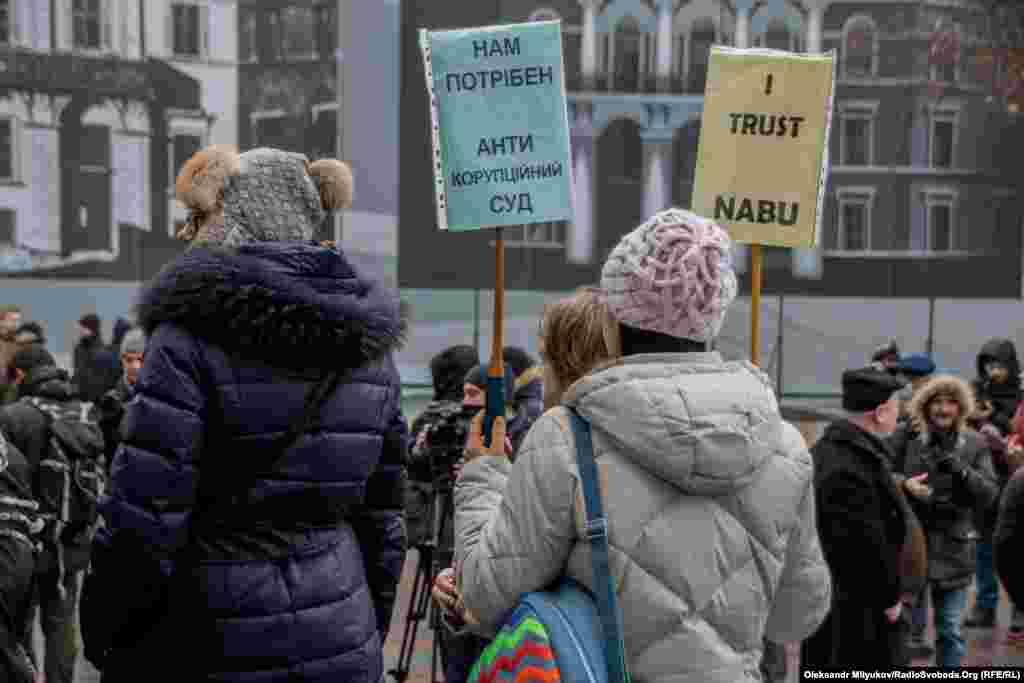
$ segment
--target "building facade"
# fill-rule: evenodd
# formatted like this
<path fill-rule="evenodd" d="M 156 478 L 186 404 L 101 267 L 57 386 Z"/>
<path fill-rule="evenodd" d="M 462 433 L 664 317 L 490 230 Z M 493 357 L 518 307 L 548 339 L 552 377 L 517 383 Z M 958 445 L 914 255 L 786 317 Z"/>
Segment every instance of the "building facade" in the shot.
<path fill-rule="evenodd" d="M 778 293 L 871 297 L 1021 297 L 1021 164 L 1022 120 L 994 96 L 989 49 L 995 44 L 1024 46 L 1021 36 L 1006 33 L 1019 27 L 1019 15 L 1000 19 L 973 0 L 732 0 L 521 0 L 514 2 L 480 2 L 475 12 L 449 10 L 437 3 L 406 3 L 406 28 L 442 28 L 547 19 L 562 20 L 576 199 L 575 221 L 523 227 L 510 232 L 511 286 L 528 289 L 564 289 L 597 279 L 599 263 L 624 232 L 650 214 L 669 205 L 690 205 L 709 51 L 712 44 L 817 52 L 836 49 L 838 61 L 835 113 L 830 149 L 831 166 L 819 249 L 810 250 L 765 249 L 765 290 Z M 489 237 L 433 234 L 430 239 L 448 244 L 460 256 L 452 267 L 411 257 L 399 259 L 400 283 L 418 286 L 488 287 Z M 426 244 L 422 226 L 431 213 L 429 187 L 421 194 L 415 184 L 431 170 L 422 145 L 403 142 L 402 250 L 422 254 Z M 403 135 L 426 135 L 420 116 L 422 67 L 412 55 L 404 57 Z M 953 37 L 957 47 L 952 58 L 932 56 L 938 35 Z M 745 267 L 747 250 L 740 248 L 739 261 Z"/>
<path fill-rule="evenodd" d="M 339 99 L 338 95 L 339 19 L 339 3 L 335 0 L 241 0 L 239 10 L 239 69 L 240 145 L 245 149 L 262 146 L 274 147 L 302 152 L 312 159 L 338 156 Z"/>
<path fill-rule="evenodd" d="M 11 276 L 91 278 L 137 281 L 147 278 L 182 248 L 173 236 L 185 216 L 173 198 L 173 181 L 182 163 L 198 149 L 213 142 L 237 144 L 237 8 L 234 0 L 0 0 L 0 274 Z"/>

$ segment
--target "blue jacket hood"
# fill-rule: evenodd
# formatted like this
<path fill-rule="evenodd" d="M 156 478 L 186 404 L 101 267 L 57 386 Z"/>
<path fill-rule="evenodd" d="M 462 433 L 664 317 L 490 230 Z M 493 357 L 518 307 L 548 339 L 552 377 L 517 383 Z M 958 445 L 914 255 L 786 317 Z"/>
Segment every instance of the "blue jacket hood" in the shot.
<path fill-rule="evenodd" d="M 167 265 L 141 293 L 138 305 L 139 323 L 149 337 L 161 323 L 173 323 L 230 353 L 260 359 L 276 367 L 313 368 L 339 371 L 360 367 L 402 347 L 408 330 L 407 310 L 396 294 L 358 273 L 340 251 L 312 243 L 255 243 L 233 248 L 209 247 L 191 249 Z"/>

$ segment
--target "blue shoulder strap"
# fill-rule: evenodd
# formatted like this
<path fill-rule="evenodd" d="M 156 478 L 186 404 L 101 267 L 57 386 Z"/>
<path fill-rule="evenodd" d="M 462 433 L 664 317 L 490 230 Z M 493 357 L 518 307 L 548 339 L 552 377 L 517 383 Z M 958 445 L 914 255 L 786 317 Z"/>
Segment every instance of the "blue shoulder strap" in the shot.
<path fill-rule="evenodd" d="M 595 597 L 602 624 L 609 683 L 629 683 L 630 679 L 626 667 L 621 616 L 618 609 L 614 582 L 611 575 L 607 523 L 603 510 L 596 463 L 594 455 L 590 426 L 575 410 L 570 408 L 570 419 L 577 451 L 577 461 L 583 489 L 586 513 L 586 534 L 590 544 L 595 586 Z"/>

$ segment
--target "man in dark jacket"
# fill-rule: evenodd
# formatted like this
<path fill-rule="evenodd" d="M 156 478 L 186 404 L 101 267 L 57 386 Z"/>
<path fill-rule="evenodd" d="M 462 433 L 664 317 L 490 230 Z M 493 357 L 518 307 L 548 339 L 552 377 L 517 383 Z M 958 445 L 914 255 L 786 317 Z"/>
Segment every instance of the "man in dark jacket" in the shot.
<path fill-rule="evenodd" d="M 1024 605 L 1024 518 L 1024 468 L 1019 468 L 1005 488 L 994 539 L 996 565 L 999 575 L 1014 605 Z M 1022 640 L 1020 629 L 1010 634 L 1011 640 Z"/>
<path fill-rule="evenodd" d="M 444 350 L 431 359 L 430 366 L 434 390 L 433 399 L 413 422 L 410 435 L 409 476 L 405 507 L 409 547 L 419 546 L 432 539 L 433 527 L 434 472 L 430 458 L 431 453 L 426 447 L 428 435 L 439 425 L 450 425 L 450 429 L 444 431 L 455 433 L 462 411 L 463 381 L 467 372 L 479 362 L 479 356 L 475 348 L 469 345 L 455 345 Z M 457 444 L 451 444 L 456 453 L 460 451 Z"/>
<path fill-rule="evenodd" d="M 817 632 L 802 644 L 801 660 L 803 668 L 854 667 L 886 669 L 898 665 L 901 659 L 890 634 L 898 625 L 901 609 L 900 553 L 906 536 L 906 520 L 892 477 L 890 452 L 883 438 L 895 430 L 900 409 L 896 394 L 906 383 L 887 372 L 870 367 L 843 373 L 843 407 L 850 416 L 831 424 L 813 448 L 818 533 L 833 577 L 833 602 L 831 612 Z"/>
<path fill-rule="evenodd" d="M 966 650 L 960 622 L 966 606 L 967 592 L 975 568 L 978 533 L 975 527 L 976 512 L 992 504 L 998 492 L 988 448 L 979 437 L 966 429 L 967 416 L 974 410 L 974 401 L 969 385 L 953 376 L 939 375 L 928 381 L 915 395 L 911 403 L 911 420 L 900 427 L 892 437 L 894 481 L 907 493 L 914 511 L 924 527 L 928 545 L 930 587 L 937 634 L 936 651 L 937 665 L 946 668 L 958 667 Z"/>
<path fill-rule="evenodd" d="M 110 380 L 112 369 L 107 348 L 104 344 L 101 332 L 101 319 L 93 312 L 82 317 L 79 321 L 80 337 L 73 350 L 72 361 L 72 383 L 78 395 L 85 401 L 96 402 L 111 386 Z"/>
<path fill-rule="evenodd" d="M 61 536 L 59 548 L 49 539 L 44 542 L 35 573 L 36 594 L 45 641 L 45 669 L 47 682 L 72 683 L 78 652 L 76 620 L 78 592 L 83 571 L 88 565 L 92 529 L 83 529 L 74 534 Z M 46 455 L 51 434 L 46 418 L 39 408 L 21 399 L 37 398 L 49 403 L 57 404 L 70 411 L 85 410 L 74 394 L 66 372 L 58 367 L 52 356 L 43 347 L 31 346 L 17 352 L 11 362 L 11 379 L 18 388 L 19 400 L 0 409 L 0 431 L 23 453 L 34 473 Z"/>
<path fill-rule="evenodd" d="M 122 335 L 120 350 L 120 362 L 123 372 L 116 386 L 104 394 L 97 405 L 99 424 L 103 432 L 106 451 L 106 463 L 108 470 L 120 441 L 120 427 L 126 405 L 133 395 L 136 382 L 144 361 L 146 339 L 143 330 L 135 328 Z"/>
<path fill-rule="evenodd" d="M 122 424 L 122 444 L 113 461 L 110 494 L 100 503 L 107 529 L 94 551 L 108 560 L 91 576 L 94 605 L 129 605 L 136 611 L 111 613 L 100 645 L 105 683 L 140 680 L 158 662 L 166 680 L 280 683 L 287 681 L 377 683 L 383 674 L 382 649 L 406 552 L 402 512 L 408 428 L 400 410 L 401 382 L 392 356 L 406 338 L 407 314 L 396 293 L 363 276 L 340 251 L 311 241 L 332 210 L 346 208 L 351 200 L 351 171 L 344 164 L 271 149 L 252 150 L 240 155 L 231 148 L 213 147 L 198 152 L 183 168 L 177 183 L 178 198 L 194 213 L 183 234 L 193 245 L 163 269 L 142 291 L 137 316 L 147 338 L 145 362 Z M 145 587 L 163 582 L 163 590 L 151 596 Z"/>
<path fill-rule="evenodd" d="M 32 583 L 34 573 L 36 536 L 41 530 L 41 523 L 37 516 L 38 505 L 32 495 L 32 472 L 27 461 L 19 450 L 8 440 L 0 428 L 0 680 L 11 683 L 34 683 L 35 668 L 26 646 L 25 635 L 31 627 L 29 623 Z"/>
<path fill-rule="evenodd" d="M 1020 367 L 1013 341 L 997 338 L 985 342 L 977 358 L 978 376 L 972 385 L 978 405 L 974 416 L 974 425 L 988 442 L 999 489 L 1002 490 L 1009 478 L 1009 471 L 1005 448 L 1005 440 L 1012 431 L 1012 421 L 1021 399 Z M 979 511 L 977 523 L 981 538 L 977 546 L 976 589 L 975 605 L 964 622 L 967 627 L 994 628 L 999 598 L 999 587 L 995 572 L 992 541 L 998 508 L 998 500 L 988 509 Z"/>

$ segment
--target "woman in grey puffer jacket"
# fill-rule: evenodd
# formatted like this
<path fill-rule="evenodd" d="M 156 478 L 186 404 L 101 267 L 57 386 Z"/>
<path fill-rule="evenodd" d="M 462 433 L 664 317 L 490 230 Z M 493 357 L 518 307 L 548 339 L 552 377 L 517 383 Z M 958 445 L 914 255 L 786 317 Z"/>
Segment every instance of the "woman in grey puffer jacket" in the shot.
<path fill-rule="evenodd" d="M 811 459 L 801 435 L 781 418 L 768 378 L 748 362 L 726 362 L 705 346 L 717 334 L 738 286 L 731 266 L 729 238 L 720 227 L 687 211 L 667 210 L 624 237 L 603 268 L 602 284 L 614 322 L 605 333 L 620 357 L 568 387 L 561 401 L 591 423 L 610 535 L 612 567 L 622 611 L 628 664 L 635 683 L 710 681 L 725 683 L 759 680 L 763 637 L 778 643 L 801 640 L 815 631 L 829 610 L 831 582 L 815 530 Z M 499 453 L 469 458 L 456 486 L 456 556 L 463 602 L 486 629 L 495 629 L 524 592 L 542 589 L 564 572 L 590 587 L 593 583 L 584 536 L 575 447 L 565 408 L 547 411 L 525 438 L 514 465 Z"/>

